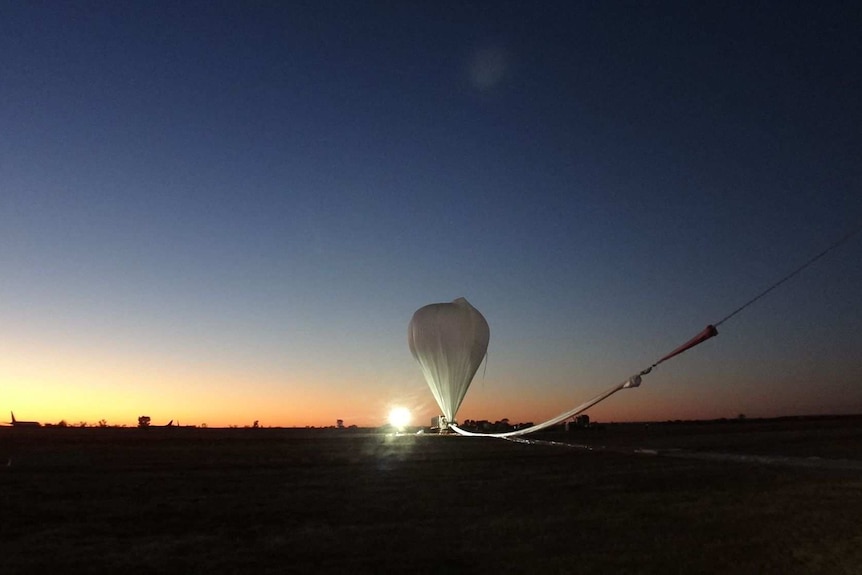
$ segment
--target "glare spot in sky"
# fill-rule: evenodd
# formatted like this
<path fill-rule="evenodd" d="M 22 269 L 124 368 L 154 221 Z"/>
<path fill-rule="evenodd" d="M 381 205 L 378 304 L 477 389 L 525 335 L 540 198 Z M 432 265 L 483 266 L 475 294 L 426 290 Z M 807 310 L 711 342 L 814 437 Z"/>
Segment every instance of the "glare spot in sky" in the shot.
<path fill-rule="evenodd" d="M 502 49 L 498 47 L 486 47 L 478 50 L 472 54 L 469 63 L 469 70 L 470 80 L 473 87 L 481 91 L 488 90 L 496 86 L 506 77 L 509 67 L 508 58 L 506 52 Z"/>

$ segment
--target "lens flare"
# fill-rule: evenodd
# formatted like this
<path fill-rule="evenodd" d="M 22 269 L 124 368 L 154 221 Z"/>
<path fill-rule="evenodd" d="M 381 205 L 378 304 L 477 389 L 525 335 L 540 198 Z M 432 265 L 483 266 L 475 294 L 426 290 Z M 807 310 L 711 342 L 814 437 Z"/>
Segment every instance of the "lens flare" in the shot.
<path fill-rule="evenodd" d="M 409 425 L 411 421 L 411 413 L 407 408 L 401 407 L 394 407 L 389 414 L 389 423 L 395 428 L 400 430 Z"/>

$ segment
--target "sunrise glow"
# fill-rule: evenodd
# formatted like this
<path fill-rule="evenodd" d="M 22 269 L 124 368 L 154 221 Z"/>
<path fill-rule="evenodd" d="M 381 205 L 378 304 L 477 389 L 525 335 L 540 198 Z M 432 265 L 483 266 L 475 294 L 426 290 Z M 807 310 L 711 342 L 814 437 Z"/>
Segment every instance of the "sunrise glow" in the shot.
<path fill-rule="evenodd" d="M 409 410 L 403 407 L 396 407 L 389 412 L 388 421 L 392 427 L 398 430 L 402 430 L 410 424 L 412 419 L 412 416 Z"/>
<path fill-rule="evenodd" d="M 457 410 L 457 419 L 541 421 L 567 410 L 646 367 L 792 270 L 862 222 L 858 139 L 852 127 L 862 125 L 857 86 L 847 80 L 858 35 L 848 19 L 831 18 L 829 10 L 789 8 L 761 31 L 749 13 L 692 3 L 684 7 L 562 3 L 551 11 L 525 1 L 486 11 L 467 4 L 439 10 L 409 3 L 397 9 L 352 5 L 349 14 L 312 3 L 186 7 L 144 3 L 135 11 L 111 2 L 91 8 L 25 1 L 7 9 L 0 21 L 4 75 L 0 87 L 0 412 L 38 421 L 135 426 L 139 416 L 191 425 L 291 427 L 381 426 L 395 401 L 424 424 L 442 412 L 406 342 L 411 315 L 424 306 L 464 297 L 488 320 L 488 353 Z M 862 280 L 862 233 L 721 327 L 720 335 L 653 371 L 640 388 L 625 391 L 590 410 L 597 420 L 621 421 L 862 412 L 859 315 Z"/>

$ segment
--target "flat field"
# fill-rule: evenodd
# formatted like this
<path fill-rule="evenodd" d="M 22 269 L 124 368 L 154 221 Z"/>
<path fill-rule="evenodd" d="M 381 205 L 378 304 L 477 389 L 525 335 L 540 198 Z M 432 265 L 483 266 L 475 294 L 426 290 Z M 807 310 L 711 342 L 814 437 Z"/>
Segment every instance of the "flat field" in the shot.
<path fill-rule="evenodd" d="M 452 436 L 392 435 L 360 431 L 267 429 L 0 429 L 0 571 L 4 573 L 472 573 L 862 573 L 862 418 L 699 424 L 610 425 L 566 434 L 544 434 L 533 444 Z"/>

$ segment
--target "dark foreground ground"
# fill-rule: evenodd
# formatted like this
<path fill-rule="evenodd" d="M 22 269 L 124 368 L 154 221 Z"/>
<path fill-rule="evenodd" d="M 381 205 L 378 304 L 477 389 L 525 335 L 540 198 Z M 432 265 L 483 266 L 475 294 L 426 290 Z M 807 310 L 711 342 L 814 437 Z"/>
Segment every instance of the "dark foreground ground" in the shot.
<path fill-rule="evenodd" d="M 394 436 L 355 432 L 252 429 L 0 429 L 0 573 L 474 573 L 862 573 L 862 418 L 685 425 L 621 425 L 540 437 L 544 440 L 590 445 L 592 449 L 445 436 Z M 715 454 L 771 456 L 763 459 L 697 458 Z"/>

